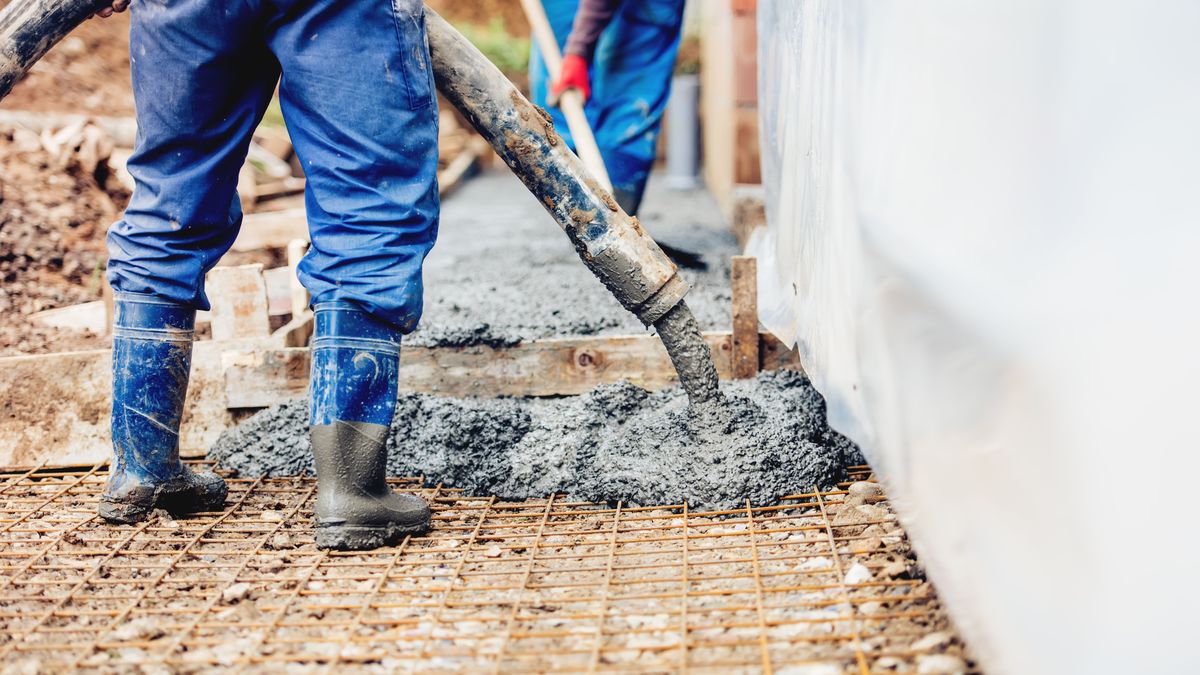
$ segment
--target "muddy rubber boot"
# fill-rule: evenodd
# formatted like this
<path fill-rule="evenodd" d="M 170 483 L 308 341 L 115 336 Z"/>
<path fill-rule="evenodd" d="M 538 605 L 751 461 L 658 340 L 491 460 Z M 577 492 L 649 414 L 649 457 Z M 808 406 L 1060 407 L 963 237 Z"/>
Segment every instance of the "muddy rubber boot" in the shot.
<path fill-rule="evenodd" d="M 177 514 L 221 509 L 228 491 L 223 480 L 212 472 L 194 472 L 180 461 L 178 432 L 189 378 L 195 310 L 147 295 L 120 293 L 115 296 L 112 357 L 113 365 L 113 404 L 111 421 L 113 459 L 106 488 L 99 501 L 99 515 L 109 522 L 132 523 L 144 520 L 155 507 Z"/>
<path fill-rule="evenodd" d="M 315 332 L 312 344 L 311 423 L 310 435 L 318 481 L 318 496 L 316 506 L 316 542 L 319 547 L 341 550 L 367 550 L 398 543 L 407 535 L 424 533 L 430 525 L 430 507 L 417 496 L 393 493 L 386 483 L 387 435 L 396 404 L 401 333 L 347 302 L 323 302 L 315 305 Z"/>

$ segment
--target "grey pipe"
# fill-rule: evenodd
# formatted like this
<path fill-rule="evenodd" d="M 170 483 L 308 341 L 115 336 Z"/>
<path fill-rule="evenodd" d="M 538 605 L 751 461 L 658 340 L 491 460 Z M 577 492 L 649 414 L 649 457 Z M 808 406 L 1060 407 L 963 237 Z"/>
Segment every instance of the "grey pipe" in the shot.
<path fill-rule="evenodd" d="M 27 71 L 38 60 L 68 33 L 101 8 L 111 5 L 111 1 L 97 0 L 14 0 L 0 12 L 0 99 L 4 98 Z"/>

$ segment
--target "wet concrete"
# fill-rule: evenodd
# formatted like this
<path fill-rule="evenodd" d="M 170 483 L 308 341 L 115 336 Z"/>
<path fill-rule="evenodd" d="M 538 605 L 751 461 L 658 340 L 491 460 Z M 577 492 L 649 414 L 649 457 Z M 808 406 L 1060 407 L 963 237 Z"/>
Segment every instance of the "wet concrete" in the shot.
<path fill-rule="evenodd" d="M 681 301 L 654 324 L 655 328 L 678 374 L 682 386 L 694 406 L 708 402 L 719 402 L 720 397 L 718 376 L 709 346 L 703 338 L 697 322 L 686 301 Z"/>
<path fill-rule="evenodd" d="M 831 485 L 844 477 L 846 466 L 863 461 L 854 445 L 826 425 L 824 402 L 801 373 L 778 371 L 721 385 L 726 402 L 706 411 L 688 407 L 687 397 L 680 387 L 652 393 L 627 383 L 604 385 L 585 395 L 555 399 L 460 399 L 418 394 L 401 394 L 388 439 L 388 474 L 399 476 L 425 475 L 430 483 L 462 488 L 469 494 L 520 500 L 560 492 L 582 500 L 621 501 L 630 505 L 688 502 L 697 509 L 728 509 L 769 502 L 782 495 Z M 223 434 L 209 456 L 243 476 L 284 476 L 312 472 L 312 454 L 308 438 L 308 408 L 305 400 L 296 400 L 260 412 Z"/>
<path fill-rule="evenodd" d="M 510 345 L 525 339 L 589 335 L 645 334 L 649 331 L 609 293 L 582 263 L 568 238 L 525 187 L 506 169 L 495 169 L 471 179 L 443 204 L 440 238 L 425 264 L 425 312 L 418 330 L 406 339 L 407 344 L 431 346 Z M 703 190 L 676 192 L 664 188 L 660 179 L 651 178 L 640 222 L 655 238 L 700 253 L 709 266 L 709 271 L 680 270 L 680 274 L 693 286 L 686 298 L 703 331 L 730 329 L 729 257 L 737 253 L 736 241 L 721 220 L 715 201 Z"/>

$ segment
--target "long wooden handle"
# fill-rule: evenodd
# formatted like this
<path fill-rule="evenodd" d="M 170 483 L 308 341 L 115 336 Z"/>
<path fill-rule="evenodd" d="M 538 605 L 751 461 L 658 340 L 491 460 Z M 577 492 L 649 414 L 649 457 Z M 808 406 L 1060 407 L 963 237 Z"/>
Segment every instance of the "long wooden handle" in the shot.
<path fill-rule="evenodd" d="M 587 169 L 604 189 L 611 192 L 611 182 L 592 130 L 585 115 L 582 95 L 574 89 L 569 89 L 561 94 L 558 100 L 558 106 L 564 114 L 578 154 Z M 561 75 L 562 58 L 558 45 L 541 0 L 521 0 L 523 8 L 530 24 L 533 36 L 538 46 L 552 81 L 557 81 Z"/>

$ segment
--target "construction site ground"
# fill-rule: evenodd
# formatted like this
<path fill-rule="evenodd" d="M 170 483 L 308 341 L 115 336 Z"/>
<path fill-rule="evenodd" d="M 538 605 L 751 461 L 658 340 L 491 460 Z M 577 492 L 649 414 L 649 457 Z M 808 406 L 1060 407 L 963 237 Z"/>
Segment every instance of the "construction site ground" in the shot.
<path fill-rule="evenodd" d="M 313 478 L 230 478 L 226 510 L 177 519 L 161 512 L 134 528 L 107 525 L 94 514 L 107 466 L 63 467 L 48 459 L 35 466 L 0 468 L 0 672 L 33 673 L 81 669 L 95 672 L 326 671 L 346 669 L 391 672 L 767 672 L 818 675 L 873 672 L 968 673 L 975 668 L 869 468 L 859 467 L 835 490 L 803 488 L 772 505 L 701 514 L 681 504 L 637 507 L 572 501 L 562 496 L 510 502 L 426 485 L 421 477 L 392 481 L 431 500 L 435 511 L 432 533 L 368 554 L 316 550 L 311 533 Z M 648 334 L 579 263 L 567 238 L 514 177 L 499 165 L 486 169 L 444 200 L 439 243 L 427 261 L 425 318 L 407 344 L 427 348 L 509 344 L 545 338 Z M 95 161 L 107 141 L 81 128 L 36 133 L 0 123 L 0 357 L 107 348 L 104 332 L 47 326 L 32 319 L 40 312 L 103 298 L 104 234 L 130 197 L 114 162 Z M 55 48 L 5 100 L 0 110 L 127 119 L 133 114 L 128 58 L 128 14 L 89 22 Z M 687 299 L 705 330 L 730 329 L 730 262 L 738 246 L 711 197 L 703 190 L 674 192 L 652 179 L 640 219 L 652 236 L 701 255 L 709 269 L 682 271 L 693 288 Z M 527 32 L 517 0 L 429 2 L 452 21 L 500 22 L 507 31 Z M 222 264 L 286 265 L 283 247 L 231 254 Z M 263 210 L 298 206 L 294 193 Z"/>
<path fill-rule="evenodd" d="M 104 482 L 103 467 L 8 471 L 0 477 L 0 661 L 6 672 L 61 672 L 66 667 L 108 672 L 200 672 L 229 668 L 250 672 L 361 670 L 385 672 L 664 672 L 775 673 L 964 672 L 970 662 L 931 585 L 924 579 L 903 530 L 864 466 L 837 490 L 791 495 L 768 507 L 699 514 L 682 505 L 629 508 L 554 498 L 516 502 L 464 497 L 449 489 L 417 490 L 435 505 L 432 533 L 370 553 L 338 553 L 315 549 L 309 521 L 316 485 L 314 479 L 233 479 L 226 510 L 177 519 L 160 512 L 140 526 L 107 526 L 95 516 L 95 501 Z M 395 488 L 415 491 L 419 480 L 395 480 Z"/>

